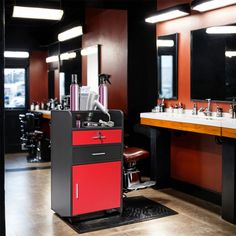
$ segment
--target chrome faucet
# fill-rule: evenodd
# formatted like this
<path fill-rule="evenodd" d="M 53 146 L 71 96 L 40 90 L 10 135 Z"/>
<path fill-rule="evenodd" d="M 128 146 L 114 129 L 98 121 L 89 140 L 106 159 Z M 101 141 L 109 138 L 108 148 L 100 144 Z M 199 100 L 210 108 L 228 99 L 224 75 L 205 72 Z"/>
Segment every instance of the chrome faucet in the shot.
<path fill-rule="evenodd" d="M 211 99 L 206 99 L 208 103 L 208 105 L 206 109 L 205 109 L 203 113 L 207 116 L 211 116 L 212 112 L 211 111 Z"/>

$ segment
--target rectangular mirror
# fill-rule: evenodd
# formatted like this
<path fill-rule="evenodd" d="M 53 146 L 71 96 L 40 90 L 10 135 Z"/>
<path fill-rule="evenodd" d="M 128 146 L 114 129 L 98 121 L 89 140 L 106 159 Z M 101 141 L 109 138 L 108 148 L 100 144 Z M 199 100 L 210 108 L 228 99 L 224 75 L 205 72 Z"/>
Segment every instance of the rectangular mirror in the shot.
<path fill-rule="evenodd" d="M 87 82 L 87 86 L 89 86 L 91 91 L 98 93 L 98 87 L 99 83 L 98 76 L 100 73 L 100 57 L 101 45 L 95 45 L 81 49 L 81 55 L 84 57 L 86 57 L 86 68 Z"/>
<path fill-rule="evenodd" d="M 170 34 L 172 35 L 158 36 L 157 41 L 157 55 L 158 77 L 158 98 L 167 99 L 177 99 L 177 89 L 178 85 L 177 81 L 178 75 L 178 34 Z"/>
<path fill-rule="evenodd" d="M 195 30 L 191 32 L 191 99 L 202 100 L 209 98 L 216 101 L 233 101 L 236 97 L 236 25 L 228 25 L 226 26 L 220 26 Z"/>

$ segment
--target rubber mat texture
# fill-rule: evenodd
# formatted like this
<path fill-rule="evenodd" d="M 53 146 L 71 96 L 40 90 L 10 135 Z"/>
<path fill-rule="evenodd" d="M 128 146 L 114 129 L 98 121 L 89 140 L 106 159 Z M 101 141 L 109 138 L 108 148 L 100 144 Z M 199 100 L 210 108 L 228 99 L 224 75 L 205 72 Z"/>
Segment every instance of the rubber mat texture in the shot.
<path fill-rule="evenodd" d="M 103 229 L 116 227 L 129 224 L 136 223 L 169 216 L 174 215 L 179 213 L 169 208 L 151 200 L 142 196 L 138 197 L 128 197 L 123 199 L 123 210 L 122 214 L 106 214 L 105 216 L 97 218 L 85 220 L 76 220 L 76 218 L 70 219 L 72 218 L 62 218 L 66 223 L 79 233 L 85 233 Z"/>

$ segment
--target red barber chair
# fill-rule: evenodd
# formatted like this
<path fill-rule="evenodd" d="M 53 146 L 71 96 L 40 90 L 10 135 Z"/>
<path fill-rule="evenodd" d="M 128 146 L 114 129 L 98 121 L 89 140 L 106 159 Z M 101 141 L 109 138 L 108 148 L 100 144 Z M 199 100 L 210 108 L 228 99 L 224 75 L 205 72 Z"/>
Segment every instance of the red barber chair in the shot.
<path fill-rule="evenodd" d="M 124 181 L 123 186 L 124 190 L 130 191 L 131 190 L 136 190 L 153 186 L 157 183 L 154 181 L 150 181 L 142 182 L 141 179 L 140 171 L 137 169 L 136 165 L 138 161 L 143 160 L 149 158 L 149 152 L 141 148 L 135 147 L 127 147 L 127 145 L 124 149 L 123 153 L 124 161 Z"/>

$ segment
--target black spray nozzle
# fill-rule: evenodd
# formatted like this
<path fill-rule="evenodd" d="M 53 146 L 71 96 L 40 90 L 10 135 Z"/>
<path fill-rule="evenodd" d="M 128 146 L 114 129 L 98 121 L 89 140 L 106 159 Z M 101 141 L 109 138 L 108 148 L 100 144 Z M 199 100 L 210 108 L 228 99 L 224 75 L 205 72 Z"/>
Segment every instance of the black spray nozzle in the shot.
<path fill-rule="evenodd" d="M 106 74 L 101 74 L 97 75 L 99 76 L 99 84 L 102 84 L 108 82 L 110 84 L 111 84 L 110 80 L 109 80 L 111 76 L 112 75 Z"/>

